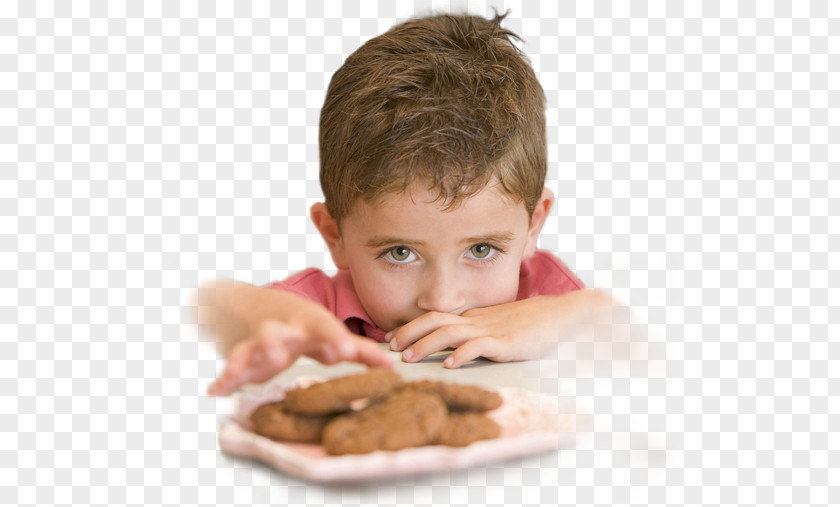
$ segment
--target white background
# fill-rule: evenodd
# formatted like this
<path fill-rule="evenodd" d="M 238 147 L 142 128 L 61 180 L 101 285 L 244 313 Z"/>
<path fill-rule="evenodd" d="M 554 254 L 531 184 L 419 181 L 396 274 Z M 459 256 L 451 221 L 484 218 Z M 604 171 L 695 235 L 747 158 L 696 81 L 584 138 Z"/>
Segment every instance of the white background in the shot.
<path fill-rule="evenodd" d="M 840 9 L 836 2 L 475 2 L 364 2 L 361 7 L 342 2 L 101 2 L 3 2 L 0 6 L 0 499 L 13 504 L 418 504 L 838 504 L 838 489 L 829 485 L 829 470 L 838 468 L 837 412 L 837 275 L 840 112 Z M 229 406 L 202 394 L 223 364 L 190 322 L 191 293 L 200 282 L 222 276 L 263 284 L 310 266 L 333 267 L 306 213 L 318 198 L 317 118 L 331 74 L 358 45 L 410 16 L 449 9 L 492 16 L 492 7 L 512 11 L 503 25 L 518 33 L 546 92 L 550 163 L 549 182 L 558 198 L 540 244 L 561 256 L 587 284 L 611 290 L 643 316 L 666 361 L 654 379 L 610 377 L 566 379 L 598 418 L 598 431 L 574 450 L 505 464 L 380 484 L 331 489 L 299 482 L 254 462 L 232 459 L 218 451 L 217 429 Z"/>

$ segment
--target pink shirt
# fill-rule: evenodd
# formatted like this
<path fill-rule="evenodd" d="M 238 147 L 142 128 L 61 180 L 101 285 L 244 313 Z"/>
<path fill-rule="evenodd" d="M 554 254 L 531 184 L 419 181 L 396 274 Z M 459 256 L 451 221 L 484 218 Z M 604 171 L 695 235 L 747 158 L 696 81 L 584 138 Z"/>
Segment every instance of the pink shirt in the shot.
<path fill-rule="evenodd" d="M 361 304 L 356 294 L 349 271 L 340 269 L 333 277 L 316 268 L 310 268 L 293 275 L 282 282 L 271 283 L 267 287 L 285 290 L 322 304 L 344 322 L 352 332 L 383 342 L 386 331 L 379 329 L 374 325 Z M 581 289 L 585 286 L 557 257 L 547 251 L 537 250 L 535 255 L 523 261 L 520 270 L 520 280 L 517 301 L 540 295 L 559 294 Z"/>

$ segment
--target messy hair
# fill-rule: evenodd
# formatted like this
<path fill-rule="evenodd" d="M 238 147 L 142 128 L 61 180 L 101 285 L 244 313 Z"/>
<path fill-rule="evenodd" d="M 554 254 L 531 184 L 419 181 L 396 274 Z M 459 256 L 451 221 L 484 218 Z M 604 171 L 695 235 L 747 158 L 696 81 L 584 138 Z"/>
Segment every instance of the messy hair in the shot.
<path fill-rule="evenodd" d="M 524 53 L 512 43 L 520 37 L 500 25 L 506 15 L 497 15 L 492 19 L 463 15 L 440 15 L 407 21 L 366 42 L 345 61 L 332 77 L 321 113 L 319 137 L 320 179 L 328 212 L 338 222 L 347 215 L 358 198 L 374 201 L 390 193 L 404 191 L 415 181 L 424 182 L 448 208 L 457 204 L 461 199 L 474 195 L 493 182 L 531 214 L 542 192 L 547 166 L 544 93 Z"/>

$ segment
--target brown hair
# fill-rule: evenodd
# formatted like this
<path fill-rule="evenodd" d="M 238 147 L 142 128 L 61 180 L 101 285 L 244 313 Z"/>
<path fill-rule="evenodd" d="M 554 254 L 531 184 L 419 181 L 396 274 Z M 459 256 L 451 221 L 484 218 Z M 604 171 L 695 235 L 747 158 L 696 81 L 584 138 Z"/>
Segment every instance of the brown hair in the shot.
<path fill-rule="evenodd" d="M 393 192 L 402 191 L 418 179 L 439 192 L 438 199 L 451 207 L 461 199 L 475 194 L 495 179 L 505 193 L 524 204 L 530 216 L 542 192 L 547 166 L 544 93 L 525 55 L 512 42 L 520 37 L 500 26 L 505 14 L 491 19 L 462 15 L 441 15 L 407 21 L 366 42 L 345 61 L 332 77 L 321 113 L 319 139 L 321 169 L 320 180 L 329 214 L 339 223 L 359 197 L 371 201 Z"/>

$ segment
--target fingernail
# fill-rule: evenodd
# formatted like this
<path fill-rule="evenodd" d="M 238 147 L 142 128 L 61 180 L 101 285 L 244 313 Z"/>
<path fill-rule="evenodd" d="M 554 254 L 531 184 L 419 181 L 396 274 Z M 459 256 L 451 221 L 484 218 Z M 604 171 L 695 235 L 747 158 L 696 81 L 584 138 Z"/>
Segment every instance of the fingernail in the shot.
<path fill-rule="evenodd" d="M 395 351 L 397 350 L 397 344 L 396 340 L 390 340 L 389 344 L 390 350 Z"/>
<path fill-rule="evenodd" d="M 454 363 L 454 360 L 450 357 L 451 358 L 447 358 L 444 362 L 444 366 L 450 368 L 448 367 L 452 367 Z"/>
<path fill-rule="evenodd" d="M 414 353 L 412 349 L 408 349 L 403 352 L 403 359 L 405 360 L 409 360 L 413 357 Z"/>
<path fill-rule="evenodd" d="M 390 342 L 392 338 L 394 333 L 393 331 L 388 331 L 384 337 L 384 340 Z"/>

